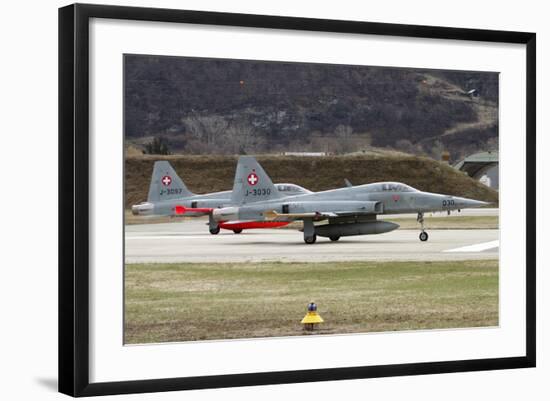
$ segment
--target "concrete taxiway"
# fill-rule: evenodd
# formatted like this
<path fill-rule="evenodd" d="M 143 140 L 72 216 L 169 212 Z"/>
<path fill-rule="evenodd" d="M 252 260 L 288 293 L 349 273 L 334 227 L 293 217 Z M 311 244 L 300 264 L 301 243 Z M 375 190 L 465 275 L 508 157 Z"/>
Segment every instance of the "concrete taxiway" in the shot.
<path fill-rule="evenodd" d="M 398 230 L 385 234 L 348 237 L 343 237 L 337 242 L 332 242 L 327 238 L 318 237 L 317 243 L 310 245 L 304 244 L 302 233 L 292 229 L 279 229 L 249 230 L 239 234 L 224 230 L 217 235 L 210 235 L 203 219 L 190 219 L 180 223 L 129 225 L 125 227 L 125 258 L 127 263 L 222 262 L 291 261 L 316 262 L 370 260 L 376 261 L 389 260 L 417 260 L 425 261 L 448 260 L 489 259 L 499 258 L 499 230 L 493 229 L 459 230 L 429 230 L 429 240 L 425 242 L 418 241 L 419 230 Z"/>

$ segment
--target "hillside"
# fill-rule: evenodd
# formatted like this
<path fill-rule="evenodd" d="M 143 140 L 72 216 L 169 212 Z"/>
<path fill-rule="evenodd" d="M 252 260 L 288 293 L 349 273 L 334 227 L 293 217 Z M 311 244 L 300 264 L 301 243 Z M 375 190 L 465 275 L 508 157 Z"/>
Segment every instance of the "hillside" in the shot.
<path fill-rule="evenodd" d="M 355 185 L 381 181 L 398 181 L 406 183 L 420 190 L 454 195 L 498 203 L 498 193 L 445 164 L 423 157 L 417 157 L 394 152 L 380 154 L 323 157 L 259 156 L 257 158 L 274 182 L 285 182 L 298 184 L 313 191 L 325 190 L 344 186 L 344 178 L 348 179 Z M 237 156 L 147 156 L 127 156 L 125 167 L 126 209 L 132 205 L 146 200 L 154 160 L 169 160 L 191 191 L 201 193 L 232 189 Z"/>
<path fill-rule="evenodd" d="M 389 148 L 439 158 L 443 149 L 450 151 L 452 160 L 457 160 L 469 153 L 481 150 L 496 149 L 498 134 L 498 73 L 302 63 L 127 55 L 125 59 L 125 139 L 139 148 L 154 137 L 163 136 L 173 153 L 198 154 L 254 154 L 290 151 L 323 151 L 336 154 L 347 153 L 372 146 Z M 474 88 L 479 97 L 469 97 L 466 92 Z"/>

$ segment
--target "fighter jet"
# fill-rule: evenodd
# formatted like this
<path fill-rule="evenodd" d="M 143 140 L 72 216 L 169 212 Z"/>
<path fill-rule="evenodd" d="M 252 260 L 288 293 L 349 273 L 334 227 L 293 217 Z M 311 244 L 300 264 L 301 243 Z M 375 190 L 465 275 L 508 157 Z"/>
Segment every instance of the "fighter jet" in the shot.
<path fill-rule="evenodd" d="M 337 241 L 343 236 L 387 233 L 396 229 L 400 226 L 392 222 L 378 220 L 378 215 L 409 213 L 416 213 L 421 229 L 419 240 L 428 241 L 428 235 L 424 227 L 424 212 L 446 212 L 483 206 L 489 203 L 455 196 L 420 191 L 408 185 L 397 182 L 384 182 L 353 186 L 311 193 L 288 196 L 279 192 L 259 163 L 252 156 L 241 156 L 238 163 L 231 198 L 231 206 L 213 209 L 211 213 L 213 222 L 242 221 L 260 221 L 289 222 L 299 220 L 303 221 L 303 236 L 306 244 L 314 244 L 318 236 L 327 237 L 332 241 Z"/>
<path fill-rule="evenodd" d="M 189 190 L 168 161 L 155 161 L 147 201 L 132 206 L 132 214 L 143 216 L 188 216 L 192 217 L 208 215 L 210 219 L 209 226 L 210 234 L 218 234 L 221 228 L 231 230 L 238 235 L 243 229 L 280 227 L 288 224 L 288 221 L 264 221 L 246 222 L 236 221 L 216 222 L 212 221 L 212 210 L 232 205 L 232 191 L 224 191 L 205 194 L 194 194 Z M 275 184 L 275 189 L 278 193 L 285 194 L 286 196 L 311 193 L 311 191 L 297 185 L 288 183 Z"/>

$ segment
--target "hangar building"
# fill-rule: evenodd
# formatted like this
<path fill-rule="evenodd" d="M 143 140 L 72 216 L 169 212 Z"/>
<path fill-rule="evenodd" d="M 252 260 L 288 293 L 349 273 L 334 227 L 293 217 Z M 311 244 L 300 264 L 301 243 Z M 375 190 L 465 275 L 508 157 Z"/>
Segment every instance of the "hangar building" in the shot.
<path fill-rule="evenodd" d="M 498 166 L 499 162 L 499 156 L 498 151 L 490 151 L 486 152 L 483 152 L 470 155 L 455 165 L 454 168 L 463 171 L 473 178 L 496 190 L 499 190 L 499 170 Z"/>

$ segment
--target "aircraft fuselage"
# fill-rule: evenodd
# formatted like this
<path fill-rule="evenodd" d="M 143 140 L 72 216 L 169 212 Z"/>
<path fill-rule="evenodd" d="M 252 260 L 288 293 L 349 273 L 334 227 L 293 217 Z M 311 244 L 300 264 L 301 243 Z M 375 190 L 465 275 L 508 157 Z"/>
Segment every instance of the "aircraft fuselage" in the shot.
<path fill-rule="evenodd" d="M 375 215 L 450 211 L 482 206 L 488 204 L 485 202 L 454 196 L 419 191 L 400 183 L 387 182 L 383 183 L 368 184 L 336 189 L 266 201 L 252 202 L 239 206 L 233 206 L 220 209 L 214 212 L 215 219 L 225 220 L 229 219 L 250 220 L 264 219 L 265 211 L 274 211 L 283 215 L 287 214 L 339 212 L 355 212 L 359 215 Z M 284 215 L 279 218 L 284 219 Z"/>

